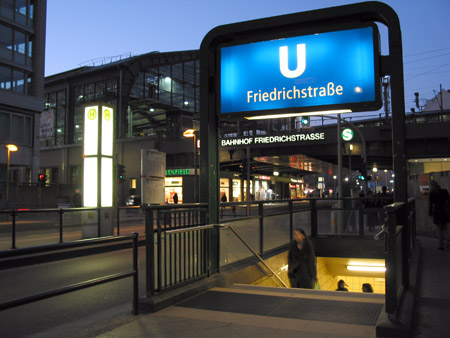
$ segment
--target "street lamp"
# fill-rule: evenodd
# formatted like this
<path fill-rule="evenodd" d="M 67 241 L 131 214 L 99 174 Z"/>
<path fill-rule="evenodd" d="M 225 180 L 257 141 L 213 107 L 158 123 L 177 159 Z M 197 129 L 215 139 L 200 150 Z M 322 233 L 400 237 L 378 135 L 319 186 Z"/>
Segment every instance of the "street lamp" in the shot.
<path fill-rule="evenodd" d="M 198 202 L 198 198 L 197 193 L 198 189 L 198 185 L 197 164 L 197 135 L 198 131 L 194 129 L 187 129 L 187 130 L 183 132 L 183 136 L 187 138 L 193 138 L 194 140 L 194 173 L 195 177 L 194 192 L 194 198 L 196 203 Z"/>
<path fill-rule="evenodd" d="M 9 209 L 9 194 L 10 176 L 10 153 L 18 150 L 18 148 L 16 145 L 12 144 L 9 144 L 4 147 L 7 149 L 7 184 L 6 188 L 7 204 L 7 209 Z"/>

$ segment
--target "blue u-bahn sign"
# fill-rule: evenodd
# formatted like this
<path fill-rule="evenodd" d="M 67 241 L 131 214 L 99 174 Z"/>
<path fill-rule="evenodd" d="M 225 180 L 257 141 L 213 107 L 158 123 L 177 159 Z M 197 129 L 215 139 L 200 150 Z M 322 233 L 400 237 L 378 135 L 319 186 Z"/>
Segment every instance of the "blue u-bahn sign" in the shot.
<path fill-rule="evenodd" d="M 220 68 L 220 86 L 219 114 L 223 117 L 238 117 L 293 112 L 307 112 L 344 109 L 355 111 L 377 110 L 381 107 L 379 67 L 379 39 L 377 26 L 373 24 L 362 27 L 307 35 L 287 37 L 249 43 L 229 45 L 225 44 L 220 46 L 219 60 Z"/>

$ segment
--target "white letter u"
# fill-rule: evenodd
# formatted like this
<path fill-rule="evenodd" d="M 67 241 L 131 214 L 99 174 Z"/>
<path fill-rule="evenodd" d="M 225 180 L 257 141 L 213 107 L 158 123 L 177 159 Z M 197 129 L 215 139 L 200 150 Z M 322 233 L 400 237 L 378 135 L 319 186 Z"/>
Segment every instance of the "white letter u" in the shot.
<path fill-rule="evenodd" d="M 294 78 L 298 77 L 304 73 L 306 66 L 306 51 L 305 44 L 297 44 L 297 67 L 294 71 L 289 69 L 288 60 L 288 46 L 284 46 L 280 47 L 279 51 L 280 61 L 280 70 L 283 76 L 290 78 Z"/>

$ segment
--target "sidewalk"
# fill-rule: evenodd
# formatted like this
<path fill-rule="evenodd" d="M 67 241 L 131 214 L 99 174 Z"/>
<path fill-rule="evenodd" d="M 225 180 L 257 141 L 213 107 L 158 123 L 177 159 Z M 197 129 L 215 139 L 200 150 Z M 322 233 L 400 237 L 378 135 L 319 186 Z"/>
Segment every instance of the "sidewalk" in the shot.
<path fill-rule="evenodd" d="M 418 237 L 422 249 L 419 270 L 419 276 L 418 289 L 415 307 L 415 317 L 413 321 L 413 337 L 417 338 L 433 337 L 431 338 L 450 337 L 450 250 L 448 240 L 446 251 L 437 250 L 438 242 L 436 238 Z"/>

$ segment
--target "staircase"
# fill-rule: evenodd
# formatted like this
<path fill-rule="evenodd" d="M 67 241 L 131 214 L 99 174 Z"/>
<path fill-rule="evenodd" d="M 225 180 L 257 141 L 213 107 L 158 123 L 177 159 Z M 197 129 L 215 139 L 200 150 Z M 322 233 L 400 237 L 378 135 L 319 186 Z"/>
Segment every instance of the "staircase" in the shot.
<path fill-rule="evenodd" d="M 234 285 L 229 288 L 223 288 L 217 287 L 163 310 L 158 314 L 186 319 L 222 323 L 232 327 L 241 336 L 253 337 L 258 332 L 264 333 L 264 337 L 286 337 L 297 336 L 301 331 L 308 337 L 376 337 L 376 324 L 384 305 L 384 295 L 374 294 L 297 289 L 289 289 L 244 285 Z"/>

